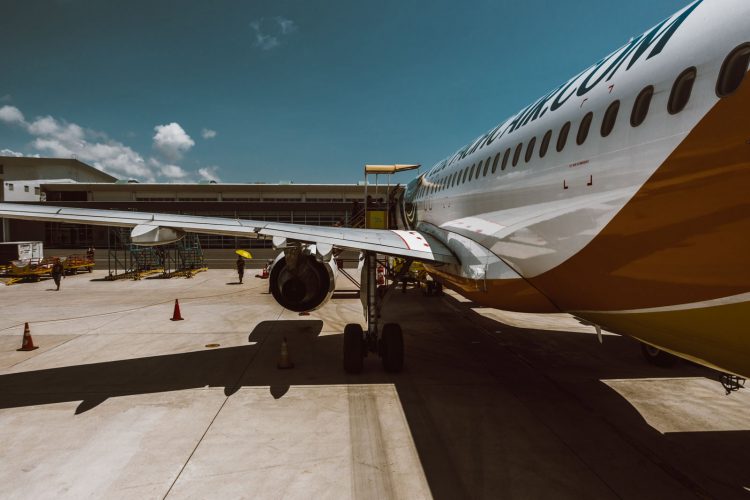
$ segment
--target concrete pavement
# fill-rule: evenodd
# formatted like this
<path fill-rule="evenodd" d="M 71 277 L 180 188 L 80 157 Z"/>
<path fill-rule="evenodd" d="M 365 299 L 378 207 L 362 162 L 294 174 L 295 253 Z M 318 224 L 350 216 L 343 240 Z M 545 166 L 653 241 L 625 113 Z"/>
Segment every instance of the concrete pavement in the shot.
<path fill-rule="evenodd" d="M 750 395 L 746 390 L 727 397 L 711 372 L 683 362 L 670 371 L 651 367 L 642 362 L 635 342 L 609 334 L 600 346 L 592 329 L 565 315 L 526 315 L 478 308 L 461 297 L 426 298 L 418 290 L 394 294 L 385 315 L 404 327 L 407 358 L 403 374 L 386 375 L 377 359 L 368 358 L 361 376 L 344 375 L 341 365 L 341 333 L 346 322 L 362 322 L 360 301 L 341 294 L 322 309 L 303 317 L 280 308 L 267 293 L 267 282 L 250 277 L 240 287 L 232 270 L 214 270 L 186 279 L 104 282 L 102 272 L 66 278 L 60 292 L 53 292 L 48 282 L 0 288 L 0 494 L 4 498 L 559 498 L 744 498 L 750 483 L 746 462 L 750 441 Z M 30 322 L 38 351 L 17 352 L 25 320 Z M 294 370 L 276 370 L 280 344 L 287 337 Z M 179 298 L 185 322 L 170 322 L 174 298 Z"/>

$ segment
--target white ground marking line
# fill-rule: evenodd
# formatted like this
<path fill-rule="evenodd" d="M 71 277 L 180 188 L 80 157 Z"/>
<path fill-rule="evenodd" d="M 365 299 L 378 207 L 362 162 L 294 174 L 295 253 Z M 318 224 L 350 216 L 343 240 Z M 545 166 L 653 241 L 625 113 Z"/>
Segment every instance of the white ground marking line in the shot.
<path fill-rule="evenodd" d="M 228 401 L 231 394 L 226 397 L 211 420 L 183 465 L 163 497 L 164 500 L 168 497 L 179 478 L 184 471 L 207 434 L 220 413 Z M 235 384 L 237 387 L 241 382 L 250 366 L 262 348 L 264 343 L 270 336 L 270 333 L 260 343 L 256 342 L 257 348 L 254 354 L 250 358 L 242 371 Z M 278 322 L 284 311 L 283 306 L 279 312 L 275 321 Z M 269 332 L 273 334 L 273 329 Z"/>

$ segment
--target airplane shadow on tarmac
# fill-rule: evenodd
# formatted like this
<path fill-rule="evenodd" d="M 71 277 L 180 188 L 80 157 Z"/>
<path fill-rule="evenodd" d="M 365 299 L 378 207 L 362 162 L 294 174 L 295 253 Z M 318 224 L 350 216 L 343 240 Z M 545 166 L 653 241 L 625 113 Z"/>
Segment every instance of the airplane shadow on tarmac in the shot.
<path fill-rule="evenodd" d="M 407 358 L 403 374 L 385 374 L 378 359 L 367 357 L 362 375 L 345 375 L 341 366 L 342 334 L 322 334 L 322 320 L 264 321 L 247 338 L 251 345 L 147 357 L 0 375 L 0 409 L 80 401 L 76 414 L 86 412 L 112 397 L 220 386 L 228 397 L 244 387 L 269 387 L 271 398 L 282 398 L 292 386 L 347 384 L 394 384 L 431 491 L 435 499 L 555 496 L 574 496 L 575 491 L 565 491 L 571 462 L 576 462 L 620 497 L 657 497 L 676 492 L 706 497 L 739 498 L 750 483 L 750 471 L 744 466 L 750 446 L 750 431 L 661 433 L 648 424 L 630 403 L 600 380 L 707 376 L 707 370 L 683 363 L 670 372 L 643 364 L 632 340 L 608 335 L 601 347 L 592 335 L 565 331 L 540 331 L 512 327 L 481 316 L 448 297 L 444 299 L 473 319 L 460 332 L 448 325 L 450 310 L 432 311 L 434 325 L 415 334 L 417 323 L 425 319 L 416 308 L 412 326 L 403 321 Z M 276 368 L 282 338 L 287 338 L 295 368 L 289 371 Z M 490 339 L 476 324 L 491 332 L 503 332 Z M 424 308 L 415 300 L 406 307 Z M 578 493 L 587 487 L 580 483 Z"/>

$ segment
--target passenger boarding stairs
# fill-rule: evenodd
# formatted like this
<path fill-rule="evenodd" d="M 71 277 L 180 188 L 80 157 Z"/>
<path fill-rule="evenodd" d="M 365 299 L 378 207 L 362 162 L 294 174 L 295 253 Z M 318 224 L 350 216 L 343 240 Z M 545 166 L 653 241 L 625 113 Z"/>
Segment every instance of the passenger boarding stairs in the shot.
<path fill-rule="evenodd" d="M 193 233 L 190 233 L 183 239 L 176 243 L 176 247 L 179 263 L 179 268 L 183 270 L 194 270 L 206 268 L 205 263 L 204 256 L 198 235 Z"/>
<path fill-rule="evenodd" d="M 110 228 L 108 238 L 108 279 L 112 280 L 124 278 L 139 279 L 147 275 L 163 271 L 165 263 L 165 253 L 161 247 L 145 247 L 132 244 L 130 236 L 130 230 L 126 228 Z"/>

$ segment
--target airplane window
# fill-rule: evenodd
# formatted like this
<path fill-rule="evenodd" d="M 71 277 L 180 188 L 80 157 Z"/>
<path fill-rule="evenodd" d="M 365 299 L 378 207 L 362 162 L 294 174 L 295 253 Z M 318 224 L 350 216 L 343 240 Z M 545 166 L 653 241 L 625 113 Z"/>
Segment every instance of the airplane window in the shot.
<path fill-rule="evenodd" d="M 621 101 L 617 100 L 610 104 L 605 113 L 604 118 L 602 122 L 601 129 L 601 137 L 607 137 L 611 133 L 615 125 Z"/>
<path fill-rule="evenodd" d="M 495 173 L 497 169 L 498 164 L 500 157 L 500 153 L 497 153 L 494 160 L 492 167 L 491 173 Z"/>
<path fill-rule="evenodd" d="M 473 176 L 475 168 L 475 166 L 477 165 L 473 164 L 470 169 L 469 173 L 467 177 L 467 180 L 471 180 Z"/>
<path fill-rule="evenodd" d="M 504 154 L 502 162 L 501 170 L 505 170 L 507 166 L 511 150 L 510 148 L 507 148 Z"/>
<path fill-rule="evenodd" d="M 548 130 L 545 134 L 541 143 L 540 148 L 539 154 L 540 158 L 544 158 L 547 152 L 551 138 L 552 134 L 552 130 Z"/>
<path fill-rule="evenodd" d="M 682 111 L 688 103 L 696 77 L 696 67 L 691 67 L 681 73 L 677 78 L 672 88 L 668 104 L 668 112 L 671 114 L 676 114 Z"/>
<path fill-rule="evenodd" d="M 490 165 L 491 157 L 488 157 L 485 162 L 483 173 L 482 175 L 485 176 L 487 175 L 489 166 Z"/>
<path fill-rule="evenodd" d="M 528 163 L 533 155 L 534 149 L 535 148 L 536 136 L 529 141 L 526 152 L 525 157 L 525 162 Z"/>
<path fill-rule="evenodd" d="M 578 145 L 582 145 L 585 141 L 587 137 L 593 117 L 593 113 L 589 111 L 584 117 L 581 122 L 577 136 L 576 141 Z"/>
<path fill-rule="evenodd" d="M 742 82 L 748 70 L 748 65 L 750 61 L 750 43 L 745 43 L 734 49 L 727 57 L 722 65 L 717 84 L 716 92 L 719 97 L 726 97 L 738 89 Z"/>
<path fill-rule="evenodd" d="M 514 153 L 512 165 L 514 167 L 517 165 L 519 160 L 523 145 L 523 143 L 519 143 L 516 148 Z"/>
<path fill-rule="evenodd" d="M 635 101 L 631 116 L 631 124 L 633 127 L 637 127 L 643 123 L 648 113 L 650 104 L 654 91 L 653 86 L 646 86 L 639 94 Z"/>
<path fill-rule="evenodd" d="M 478 178 L 482 170 L 483 162 L 483 160 L 481 160 L 478 164 L 476 172 L 475 179 L 479 179 Z"/>
<path fill-rule="evenodd" d="M 571 124 L 570 122 L 566 122 L 562 127 L 559 134 L 557 142 L 556 147 L 557 152 L 561 152 L 564 148 L 566 144 Z"/>
<path fill-rule="evenodd" d="M 466 179 L 469 169 L 468 165 L 464 170 L 461 181 L 462 184 L 465 183 Z"/>

